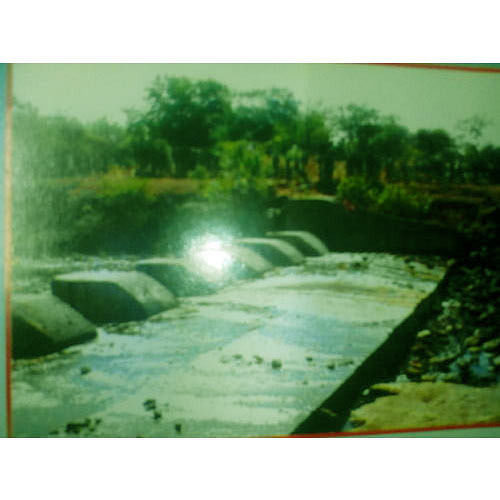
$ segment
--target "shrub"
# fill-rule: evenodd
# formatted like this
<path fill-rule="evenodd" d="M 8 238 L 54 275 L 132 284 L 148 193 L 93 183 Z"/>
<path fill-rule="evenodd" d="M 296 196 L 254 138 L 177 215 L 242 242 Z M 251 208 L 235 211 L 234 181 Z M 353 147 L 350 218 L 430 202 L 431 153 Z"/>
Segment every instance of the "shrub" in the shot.
<path fill-rule="evenodd" d="M 272 172 L 272 160 L 259 146 L 247 141 L 220 142 L 217 152 L 219 170 L 217 176 L 207 181 L 204 188 L 204 196 L 208 201 L 223 202 L 258 202 L 265 201 L 272 192 L 272 183 L 270 179 Z"/>
<path fill-rule="evenodd" d="M 363 210 L 371 208 L 375 204 L 376 196 L 376 192 L 371 186 L 363 177 L 351 176 L 343 179 L 338 186 L 337 191 L 337 198 L 344 203 Z"/>
<path fill-rule="evenodd" d="M 376 204 L 378 211 L 389 214 L 409 218 L 420 218 L 427 214 L 430 207 L 431 197 L 421 194 L 420 195 L 412 194 L 402 187 L 394 185 L 386 185 L 383 191 L 377 196 Z"/>

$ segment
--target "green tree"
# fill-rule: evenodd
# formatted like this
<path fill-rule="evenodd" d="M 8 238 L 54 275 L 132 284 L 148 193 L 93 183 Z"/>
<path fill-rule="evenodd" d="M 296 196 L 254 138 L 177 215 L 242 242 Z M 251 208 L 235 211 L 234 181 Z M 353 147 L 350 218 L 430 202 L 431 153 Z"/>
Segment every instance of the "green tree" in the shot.
<path fill-rule="evenodd" d="M 462 160 L 462 164 L 464 175 L 464 180 L 468 182 L 473 182 L 481 184 L 500 184 L 500 147 L 496 147 L 490 144 L 480 148 L 469 143 L 464 153 Z"/>
<path fill-rule="evenodd" d="M 230 92 L 226 86 L 213 80 L 192 81 L 186 78 L 157 77 L 152 86 L 148 89 L 147 98 L 149 109 L 139 121 L 140 125 L 146 127 L 147 131 L 144 135 L 144 141 L 164 140 L 171 146 L 174 160 L 176 165 L 176 176 L 183 177 L 199 163 L 213 168 L 215 164 L 213 153 L 213 148 L 217 141 L 226 136 L 231 110 Z M 132 121 L 131 127 L 138 126 L 137 121 Z"/>
<path fill-rule="evenodd" d="M 372 149 L 372 161 L 376 163 L 377 171 L 384 167 L 388 181 L 404 180 L 408 182 L 410 174 L 408 170 L 408 161 L 411 153 L 410 144 L 410 135 L 408 129 L 389 119 L 386 123 L 379 127 L 378 131 L 373 137 L 370 145 Z"/>
<path fill-rule="evenodd" d="M 274 88 L 267 90 L 258 90 L 233 94 L 233 111 L 229 135 L 232 140 L 246 140 L 260 142 L 270 141 L 278 134 L 289 136 L 299 114 L 299 105 L 291 92 L 285 89 Z"/>
<path fill-rule="evenodd" d="M 285 89 L 274 88 L 267 90 L 258 90 L 234 94 L 233 99 L 233 112 L 228 136 L 233 140 L 245 140 L 262 144 L 266 144 L 267 152 L 271 155 L 273 162 L 273 168 L 275 173 L 279 172 L 282 161 L 286 162 L 286 155 L 296 141 L 295 137 L 297 122 L 299 115 L 299 105 L 292 93 Z"/>
<path fill-rule="evenodd" d="M 391 116 L 381 116 L 377 110 L 363 106 L 350 104 L 345 107 L 341 107 L 332 117 L 331 121 L 336 148 L 339 157 L 346 160 L 349 175 L 363 176 L 371 183 L 377 183 L 380 178 L 381 170 L 386 167 L 389 177 L 395 177 L 397 167 L 401 169 L 401 162 L 409 147 L 409 135 L 406 128 L 398 124 L 395 118 Z"/>
<path fill-rule="evenodd" d="M 126 146 L 137 167 L 137 175 L 145 177 L 154 177 L 171 176 L 175 175 L 175 163 L 173 159 L 172 150 L 169 144 L 165 139 L 153 136 L 149 123 L 141 114 L 134 111 L 128 110 L 128 123 L 126 141 Z"/>
<path fill-rule="evenodd" d="M 474 115 L 466 119 L 458 122 L 456 128 L 458 132 L 457 137 L 457 147 L 459 154 L 458 166 L 456 176 L 461 182 L 487 182 L 490 169 L 491 148 L 483 152 L 481 149 L 481 141 L 484 130 L 491 123 L 486 119 L 479 115 Z"/>
<path fill-rule="evenodd" d="M 452 179 L 455 171 L 457 156 L 457 150 L 454 141 L 447 132 L 441 129 L 429 130 L 419 129 L 414 138 L 414 142 L 416 150 L 416 159 L 415 164 L 418 174 L 421 179 L 428 179 L 440 182 L 448 181 Z"/>
<path fill-rule="evenodd" d="M 297 143 L 304 154 L 304 158 L 313 157 L 317 159 L 320 168 L 319 175 L 319 189 L 325 192 L 333 192 L 332 176 L 334 156 L 334 150 L 331 138 L 331 130 L 328 123 L 328 115 L 327 111 L 318 109 L 310 109 L 300 116 L 297 125 Z"/>

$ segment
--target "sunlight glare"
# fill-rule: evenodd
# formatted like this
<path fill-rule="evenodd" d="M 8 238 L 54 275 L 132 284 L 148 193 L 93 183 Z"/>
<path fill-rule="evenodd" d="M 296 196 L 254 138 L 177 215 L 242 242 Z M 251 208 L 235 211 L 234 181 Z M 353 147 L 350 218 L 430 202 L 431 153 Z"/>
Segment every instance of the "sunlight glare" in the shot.
<path fill-rule="evenodd" d="M 194 242 L 189 253 L 192 260 L 200 272 L 212 278 L 219 279 L 223 277 L 229 272 L 233 259 L 232 255 L 225 247 L 225 242 L 216 236 L 210 235 Z"/>

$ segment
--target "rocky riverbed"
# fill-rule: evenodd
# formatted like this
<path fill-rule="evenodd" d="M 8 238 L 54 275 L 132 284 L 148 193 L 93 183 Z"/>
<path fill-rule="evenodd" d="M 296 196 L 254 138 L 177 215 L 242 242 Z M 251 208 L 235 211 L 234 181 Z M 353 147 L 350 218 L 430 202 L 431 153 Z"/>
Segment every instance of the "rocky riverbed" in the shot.
<path fill-rule="evenodd" d="M 471 248 L 467 256 L 456 261 L 448 271 L 442 292 L 442 299 L 431 318 L 417 331 L 407 359 L 403 360 L 399 375 L 389 383 L 377 384 L 365 390 L 352 412 L 345 430 L 363 431 L 399 428 L 500 423 L 500 394 L 498 390 L 500 379 L 500 251 L 497 244 L 499 235 L 498 212 L 476 226 L 470 233 Z"/>

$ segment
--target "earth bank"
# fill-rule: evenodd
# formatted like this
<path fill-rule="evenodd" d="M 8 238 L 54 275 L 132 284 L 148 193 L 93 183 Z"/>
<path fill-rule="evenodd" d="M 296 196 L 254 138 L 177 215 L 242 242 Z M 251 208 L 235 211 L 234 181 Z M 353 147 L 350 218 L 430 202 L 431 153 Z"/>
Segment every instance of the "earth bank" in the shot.
<path fill-rule="evenodd" d="M 399 374 L 387 383 L 373 385 L 365 390 L 356 403 L 344 430 L 353 431 L 363 431 L 479 424 L 496 424 L 500 422 L 500 394 L 497 389 L 500 376 L 500 251 L 497 244 L 499 233 L 499 209 L 489 213 L 468 230 L 468 234 L 471 250 L 466 256 L 457 260 L 448 270 L 442 295 L 443 299 L 432 315 L 415 334 L 408 356 L 403 360 Z"/>

